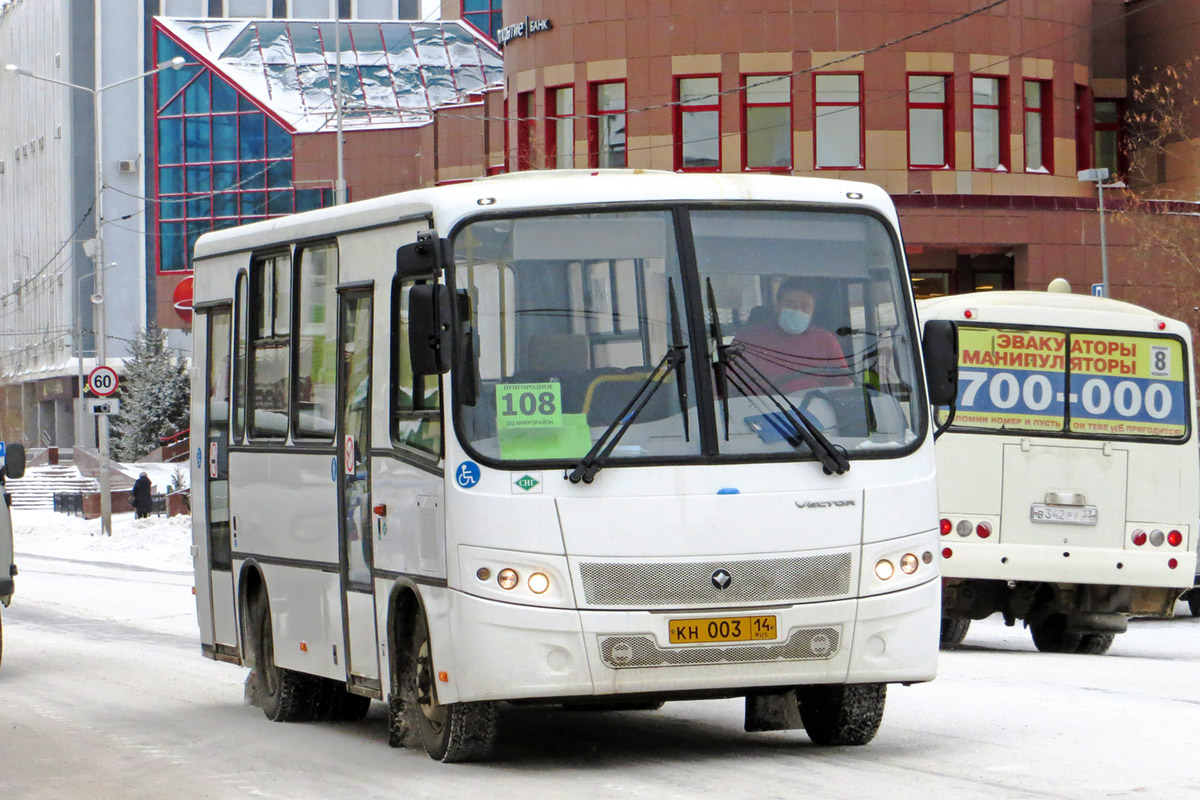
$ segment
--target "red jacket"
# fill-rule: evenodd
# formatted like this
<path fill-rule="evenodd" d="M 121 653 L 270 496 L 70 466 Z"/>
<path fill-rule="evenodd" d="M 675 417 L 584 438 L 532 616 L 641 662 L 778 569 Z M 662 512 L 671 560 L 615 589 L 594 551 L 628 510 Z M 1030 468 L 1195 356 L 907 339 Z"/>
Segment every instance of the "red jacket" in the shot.
<path fill-rule="evenodd" d="M 853 382 L 842 350 L 836 337 L 830 332 L 812 325 L 802 334 L 788 334 L 774 322 L 748 328 L 735 336 L 734 345 L 740 345 L 744 357 L 778 388 L 786 393 L 821 386 L 850 386 Z M 754 377 L 753 370 L 742 369 Z"/>

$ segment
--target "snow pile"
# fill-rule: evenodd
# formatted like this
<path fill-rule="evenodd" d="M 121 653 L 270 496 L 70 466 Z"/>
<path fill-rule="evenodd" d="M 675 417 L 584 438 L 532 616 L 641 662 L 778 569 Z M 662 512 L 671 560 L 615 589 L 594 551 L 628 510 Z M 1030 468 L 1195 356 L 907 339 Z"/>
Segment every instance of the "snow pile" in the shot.
<path fill-rule="evenodd" d="M 168 570 L 191 570 L 193 561 L 190 552 L 192 537 L 190 516 L 181 515 L 169 518 L 155 516 L 139 520 L 130 512 L 112 514 L 112 537 L 102 535 L 100 519 L 86 520 L 79 517 L 50 511 L 13 509 L 14 549 L 20 554 L 113 563 Z"/>

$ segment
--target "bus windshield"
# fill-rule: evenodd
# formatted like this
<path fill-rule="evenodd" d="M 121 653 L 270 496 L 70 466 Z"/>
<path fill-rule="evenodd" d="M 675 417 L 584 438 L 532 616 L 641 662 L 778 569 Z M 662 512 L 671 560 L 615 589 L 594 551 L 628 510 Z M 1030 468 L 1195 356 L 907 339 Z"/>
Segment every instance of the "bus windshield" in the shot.
<path fill-rule="evenodd" d="M 626 423 L 608 461 L 713 459 L 813 459 L 815 443 L 854 456 L 905 453 L 923 433 L 925 422 L 897 239 L 882 220 L 866 213 L 767 208 L 680 207 L 478 219 L 461 227 L 453 237 L 453 286 L 459 299 L 460 337 L 455 387 L 456 419 L 461 440 L 484 461 L 578 461 L 614 423 Z M 817 436 L 800 434 L 794 413 L 803 415 Z M 669 354 L 675 368 L 646 383 Z"/>
<path fill-rule="evenodd" d="M 972 431 L 1029 432 L 1050 435 L 1140 439 L 1149 438 L 1184 440 L 1188 437 L 1187 361 L 1184 343 L 1176 336 L 1114 331 L 1070 330 L 1046 327 L 964 325 L 959 323 L 959 395 L 953 428 Z"/>

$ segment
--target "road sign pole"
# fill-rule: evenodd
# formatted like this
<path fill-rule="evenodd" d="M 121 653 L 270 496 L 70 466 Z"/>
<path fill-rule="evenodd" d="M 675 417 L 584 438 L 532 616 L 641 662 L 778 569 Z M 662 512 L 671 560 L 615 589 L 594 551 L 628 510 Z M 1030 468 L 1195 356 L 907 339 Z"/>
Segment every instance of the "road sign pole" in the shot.
<path fill-rule="evenodd" d="M 102 535 L 112 536 L 112 524 L 111 520 L 112 510 L 109 449 L 109 421 L 108 414 L 98 416 L 98 445 L 100 453 L 100 506 Z M 89 384 L 94 392 L 102 396 L 109 396 L 117 390 L 119 382 L 115 370 L 103 364 L 94 369 L 89 377 Z M 98 324 L 97 336 L 103 336 L 103 325 Z"/>

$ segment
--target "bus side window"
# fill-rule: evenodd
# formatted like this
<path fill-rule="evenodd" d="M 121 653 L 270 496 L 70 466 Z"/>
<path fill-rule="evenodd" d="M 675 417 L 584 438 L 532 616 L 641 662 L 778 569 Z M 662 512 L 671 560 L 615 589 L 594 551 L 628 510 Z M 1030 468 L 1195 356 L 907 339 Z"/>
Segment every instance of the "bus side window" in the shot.
<path fill-rule="evenodd" d="M 254 437 L 285 438 L 288 430 L 290 366 L 291 256 L 287 253 L 257 259 L 252 263 L 250 277 L 249 385 L 250 434 Z"/>
<path fill-rule="evenodd" d="M 393 439 L 399 445 L 436 456 L 442 455 L 442 407 L 440 387 L 441 375 L 414 375 L 409 361 L 409 296 L 413 286 L 426 283 L 427 279 L 397 279 L 394 285 L 393 303 L 394 319 L 392 351 L 392 419 Z"/>

